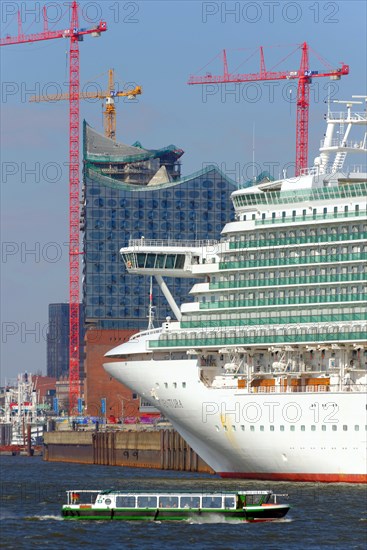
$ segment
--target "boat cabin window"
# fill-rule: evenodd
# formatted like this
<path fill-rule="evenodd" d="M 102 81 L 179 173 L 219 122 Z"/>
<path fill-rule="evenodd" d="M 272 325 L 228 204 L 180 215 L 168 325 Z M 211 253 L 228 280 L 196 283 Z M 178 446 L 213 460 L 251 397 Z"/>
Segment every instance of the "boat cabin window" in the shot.
<path fill-rule="evenodd" d="M 183 508 L 200 508 L 200 497 L 194 496 L 184 496 L 186 497 L 181 497 L 181 502 L 180 507 Z"/>
<path fill-rule="evenodd" d="M 178 497 L 172 496 L 164 496 L 160 497 L 159 498 L 159 507 L 166 508 L 177 508 L 178 506 Z"/>
<path fill-rule="evenodd" d="M 224 500 L 224 506 L 226 509 L 231 508 L 235 508 L 235 499 L 232 495 L 231 497 L 225 497 Z"/>
<path fill-rule="evenodd" d="M 124 495 L 122 496 L 117 496 L 116 499 L 116 507 L 121 508 L 135 508 L 135 496 Z"/>
<path fill-rule="evenodd" d="M 221 508 L 222 506 L 222 498 L 220 497 L 203 497 L 202 500 L 202 507 L 205 508 Z"/>
<path fill-rule="evenodd" d="M 251 495 L 246 495 L 245 499 L 246 505 L 260 505 L 264 503 L 268 503 L 270 499 L 271 495 L 272 494 L 264 494 L 260 495 L 252 494 L 254 495 L 249 494 Z"/>
<path fill-rule="evenodd" d="M 174 266 L 175 259 L 175 255 L 167 255 L 166 262 L 166 269 L 172 269 Z"/>
<path fill-rule="evenodd" d="M 153 496 L 139 496 L 138 499 L 138 508 L 157 508 L 157 497 Z"/>

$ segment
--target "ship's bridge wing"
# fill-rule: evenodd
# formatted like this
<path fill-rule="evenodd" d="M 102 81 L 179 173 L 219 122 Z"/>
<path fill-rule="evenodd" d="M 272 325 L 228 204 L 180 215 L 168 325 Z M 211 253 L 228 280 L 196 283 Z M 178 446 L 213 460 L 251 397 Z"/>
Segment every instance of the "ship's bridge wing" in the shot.
<path fill-rule="evenodd" d="M 167 277 L 185 277 L 189 278 L 205 276 L 205 264 L 218 261 L 217 255 L 218 251 L 218 242 L 213 240 L 206 240 L 190 242 L 183 241 L 163 240 L 149 240 L 143 238 L 129 241 L 129 246 L 120 250 L 121 255 L 128 272 L 134 274 L 141 274 L 155 276 L 159 275 Z"/>

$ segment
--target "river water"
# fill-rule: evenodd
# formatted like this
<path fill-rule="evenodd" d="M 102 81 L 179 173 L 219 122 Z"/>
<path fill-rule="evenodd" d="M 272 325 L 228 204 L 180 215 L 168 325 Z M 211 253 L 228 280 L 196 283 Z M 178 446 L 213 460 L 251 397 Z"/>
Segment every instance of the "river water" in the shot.
<path fill-rule="evenodd" d="M 8 549 L 39 549 L 43 548 L 64 549 L 94 548 L 99 549 L 193 549 L 234 549 L 259 550 L 325 548 L 347 550 L 367 550 L 367 489 L 365 485 L 266 482 L 223 480 L 215 476 L 200 474 L 114 467 L 43 462 L 41 457 L 0 456 L 1 487 L 0 532 L 1 547 Z M 70 489 L 170 490 L 233 490 L 238 489 L 270 489 L 279 493 L 288 493 L 288 500 L 292 507 L 285 519 L 276 522 L 252 524 L 240 523 L 195 522 L 169 523 L 68 521 L 61 518 L 60 509 L 65 500 L 65 490 Z"/>

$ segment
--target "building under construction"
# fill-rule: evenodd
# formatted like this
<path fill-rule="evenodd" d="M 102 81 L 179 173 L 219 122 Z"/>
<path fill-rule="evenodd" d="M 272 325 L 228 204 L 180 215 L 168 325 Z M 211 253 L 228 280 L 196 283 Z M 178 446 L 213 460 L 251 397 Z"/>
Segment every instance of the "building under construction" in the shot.
<path fill-rule="evenodd" d="M 158 183 L 166 183 L 178 181 L 181 175 L 179 158 L 183 155 L 184 151 L 173 145 L 168 146 L 161 149 L 153 150 L 144 149 L 139 141 L 130 146 L 110 139 L 97 132 L 84 121 L 84 150 L 85 170 L 108 177 L 119 182 L 135 185 L 154 185 Z"/>

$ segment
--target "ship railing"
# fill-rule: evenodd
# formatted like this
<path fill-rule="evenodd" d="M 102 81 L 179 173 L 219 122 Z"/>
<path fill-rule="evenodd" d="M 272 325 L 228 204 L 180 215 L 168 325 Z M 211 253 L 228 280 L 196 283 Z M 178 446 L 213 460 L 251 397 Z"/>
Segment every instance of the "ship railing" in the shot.
<path fill-rule="evenodd" d="M 160 328 L 155 328 L 143 331 L 140 332 L 135 334 L 130 337 L 130 340 L 134 340 L 139 339 L 139 337 L 151 335 L 161 333 L 162 331 L 162 327 L 158 327 Z"/>
<path fill-rule="evenodd" d="M 218 241 L 213 239 L 190 241 L 183 240 L 161 239 L 156 240 L 150 239 L 146 239 L 143 237 L 139 239 L 130 239 L 128 247 L 140 247 L 144 246 L 155 247 L 177 247 L 184 248 L 182 247 L 195 248 L 200 248 L 208 246 L 214 246 L 218 244 Z"/>
<path fill-rule="evenodd" d="M 310 393 L 333 392 L 358 392 L 362 393 L 367 391 L 367 384 L 354 384 L 342 384 L 342 387 L 338 384 L 334 384 L 330 385 L 326 384 L 311 385 L 313 384 L 298 386 L 286 386 L 280 390 L 281 392 L 292 393 L 305 393 L 312 392 Z"/>
<path fill-rule="evenodd" d="M 362 111 L 363 112 L 354 112 L 349 115 L 347 112 L 343 111 L 342 112 L 338 111 L 333 111 L 328 113 L 328 120 L 341 120 L 345 122 L 361 122 L 366 121 L 367 117 L 366 112 Z"/>
<path fill-rule="evenodd" d="M 348 166 L 347 169 L 347 173 L 349 174 L 358 173 L 363 174 L 363 175 L 367 173 L 367 165 L 365 164 L 353 164 L 355 165 Z M 344 167 L 343 171 L 345 172 L 346 170 Z"/>
<path fill-rule="evenodd" d="M 316 176 L 320 175 L 325 176 L 329 175 L 342 173 L 346 175 L 356 173 L 360 173 L 365 174 L 367 169 L 367 165 L 361 164 L 354 164 L 352 165 L 344 166 L 342 170 L 334 170 L 331 165 L 322 167 L 318 166 L 307 167 L 301 170 L 301 176 L 307 175 Z M 349 147 L 355 149 L 360 149 L 364 150 L 366 146 L 366 142 L 343 142 L 343 146 L 344 147 Z M 356 143 L 360 145 L 357 148 L 353 145 L 344 145 L 344 143 L 352 144 Z M 338 140 L 333 140 L 339 143 L 333 144 L 336 146 L 342 145 Z M 323 144 L 323 140 L 321 143 Z"/>
<path fill-rule="evenodd" d="M 201 377 L 201 381 L 208 387 L 213 390 L 221 390 L 225 389 L 234 390 L 242 390 L 248 393 L 253 394 L 284 393 L 337 393 L 348 392 L 363 393 L 367 391 L 367 384 L 343 384 L 341 388 L 339 384 L 328 385 L 330 384 L 314 384 L 294 386 L 282 385 L 252 386 L 248 389 L 238 383 L 238 379 L 234 379 L 232 384 L 228 384 L 228 382 L 222 385 L 212 385 L 213 380 L 202 374 Z"/>
<path fill-rule="evenodd" d="M 330 141 L 329 143 L 324 139 L 320 141 L 321 148 L 328 147 L 339 147 L 355 149 L 364 149 L 366 145 L 364 141 L 341 140 L 341 139 L 336 138 L 331 140 Z"/>
<path fill-rule="evenodd" d="M 346 391 L 363 393 L 367 391 L 367 384 L 344 384 L 343 387 L 343 391 Z"/>

